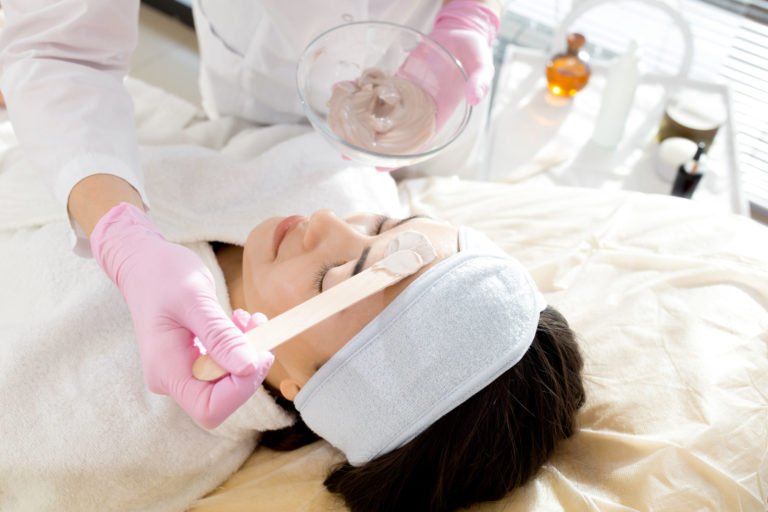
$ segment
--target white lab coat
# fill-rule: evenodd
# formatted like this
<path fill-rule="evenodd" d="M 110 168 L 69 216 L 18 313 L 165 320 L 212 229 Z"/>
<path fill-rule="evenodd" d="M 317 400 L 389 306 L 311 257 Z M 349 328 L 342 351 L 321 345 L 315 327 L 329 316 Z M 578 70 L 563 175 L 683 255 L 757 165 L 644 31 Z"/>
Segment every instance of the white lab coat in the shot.
<path fill-rule="evenodd" d="M 193 9 L 201 56 L 201 90 L 204 108 L 210 116 L 232 115 L 263 123 L 296 122 L 304 117 L 296 90 L 296 65 L 303 50 L 316 36 L 333 27 L 353 21 L 374 20 L 395 22 L 428 33 L 443 0 L 370 0 L 366 1 L 354 0 L 233 0 L 226 2 L 219 0 L 194 0 Z"/>
<path fill-rule="evenodd" d="M 17 137 L 27 156 L 39 168 L 50 175 L 54 193 L 61 205 L 65 206 L 71 188 L 83 178 L 95 173 L 113 174 L 131 183 L 148 203 L 138 165 L 137 148 L 131 100 L 122 82 L 138 37 L 138 0 L 3 0 L 2 5 L 6 20 L 0 39 L 0 84 Z"/>
<path fill-rule="evenodd" d="M 0 37 L 0 83 L 19 142 L 37 166 L 49 174 L 56 198 L 64 208 L 73 185 L 95 172 L 117 175 L 132 184 L 149 206 L 138 161 L 131 101 L 122 83 L 137 41 L 139 0 L 2 0 L 7 24 Z M 295 88 L 295 66 L 302 49 L 322 31 L 349 21 L 376 19 L 402 23 L 428 32 L 442 0 L 195 0 L 194 12 L 201 53 L 201 90 L 205 109 L 211 116 L 234 115 L 259 123 L 297 122 L 302 116 Z M 88 254 L 87 240 L 73 224 L 77 237 L 76 253 Z"/>

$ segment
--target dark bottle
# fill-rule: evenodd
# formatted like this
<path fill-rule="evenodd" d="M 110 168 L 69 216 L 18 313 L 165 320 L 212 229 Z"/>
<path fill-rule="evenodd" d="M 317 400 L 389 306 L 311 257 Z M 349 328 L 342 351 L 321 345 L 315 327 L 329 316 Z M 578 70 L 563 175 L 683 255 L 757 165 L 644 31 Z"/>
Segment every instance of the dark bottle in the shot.
<path fill-rule="evenodd" d="M 586 37 L 578 33 L 572 33 L 567 36 L 567 51 L 553 56 L 547 65 L 546 74 L 549 89 L 553 94 L 563 97 L 572 97 L 588 83 L 591 73 L 588 63 L 589 56 L 583 48 L 586 42 Z"/>
<path fill-rule="evenodd" d="M 676 177 L 672 188 L 671 195 L 687 198 L 691 198 L 695 190 L 703 175 L 700 168 L 700 159 L 706 147 L 704 143 L 699 143 L 696 153 L 692 159 L 679 166 Z"/>

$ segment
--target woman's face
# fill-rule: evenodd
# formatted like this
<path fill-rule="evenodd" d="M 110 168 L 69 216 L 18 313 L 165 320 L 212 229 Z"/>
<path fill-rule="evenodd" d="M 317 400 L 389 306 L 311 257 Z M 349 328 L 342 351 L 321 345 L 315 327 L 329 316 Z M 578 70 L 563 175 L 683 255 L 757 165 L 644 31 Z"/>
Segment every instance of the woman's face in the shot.
<path fill-rule="evenodd" d="M 382 259 L 391 240 L 404 231 L 417 231 L 429 239 L 436 250 L 437 258 L 414 275 L 336 314 L 273 350 L 278 381 L 289 378 L 294 385 L 293 391 L 298 391 L 314 372 L 381 311 L 411 282 L 426 269 L 457 251 L 457 229 L 451 225 L 423 217 L 395 219 L 373 214 L 357 214 L 341 219 L 329 210 L 319 210 L 309 218 L 298 216 L 271 218 L 254 227 L 246 242 L 243 261 L 243 289 L 247 309 L 252 312 L 261 312 L 272 318 L 327 290 Z M 289 393 L 278 383 L 282 392 L 291 400 L 294 393 Z"/>

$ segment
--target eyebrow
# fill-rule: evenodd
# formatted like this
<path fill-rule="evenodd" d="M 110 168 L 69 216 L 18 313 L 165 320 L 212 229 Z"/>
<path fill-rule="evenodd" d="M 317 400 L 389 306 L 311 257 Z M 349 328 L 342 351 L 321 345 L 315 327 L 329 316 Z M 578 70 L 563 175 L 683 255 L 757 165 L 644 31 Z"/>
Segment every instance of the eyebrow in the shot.
<path fill-rule="evenodd" d="M 370 246 L 366 246 L 363 250 L 355 265 L 351 277 L 361 272 L 364 267 L 366 261 L 370 250 Z M 410 221 L 415 219 L 422 218 L 430 218 L 425 215 L 414 215 L 399 221 L 388 229 L 393 229 Z"/>
<path fill-rule="evenodd" d="M 370 246 L 366 246 L 363 250 L 354 267 L 353 271 L 351 275 L 353 276 L 359 273 L 362 269 L 364 265 L 370 250 Z"/>

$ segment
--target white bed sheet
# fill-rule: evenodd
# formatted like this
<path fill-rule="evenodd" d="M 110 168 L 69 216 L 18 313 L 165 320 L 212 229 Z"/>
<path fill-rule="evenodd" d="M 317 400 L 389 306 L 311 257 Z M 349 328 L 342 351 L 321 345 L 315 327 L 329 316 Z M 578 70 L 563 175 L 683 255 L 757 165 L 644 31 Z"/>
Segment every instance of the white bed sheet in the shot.
<path fill-rule="evenodd" d="M 472 226 L 487 233 L 529 268 L 550 303 L 562 311 L 578 333 L 585 358 L 584 378 L 588 397 L 575 436 L 563 444 L 532 482 L 500 501 L 472 507 L 478 511 L 763 511 L 768 493 L 768 229 L 744 217 L 710 212 L 703 206 L 681 199 L 632 193 L 605 193 L 588 189 L 541 188 L 429 178 L 400 184 L 402 195 L 414 211 Z M 326 494 L 321 484 L 326 468 L 338 455 L 322 441 L 293 453 L 279 454 L 260 448 L 224 487 L 199 503 L 195 511 L 288 510 L 345 510 L 338 500 Z"/>
<path fill-rule="evenodd" d="M 538 188 L 452 181 L 408 183 L 403 188 L 413 209 L 481 228 L 528 267 L 550 303 L 561 309 L 578 333 L 585 356 L 586 405 L 579 417 L 579 432 L 528 487 L 510 497 L 503 510 L 705 510 L 732 511 L 766 509 L 768 483 L 768 228 L 736 215 L 715 213 L 695 202 L 665 196 L 560 188 Z"/>

